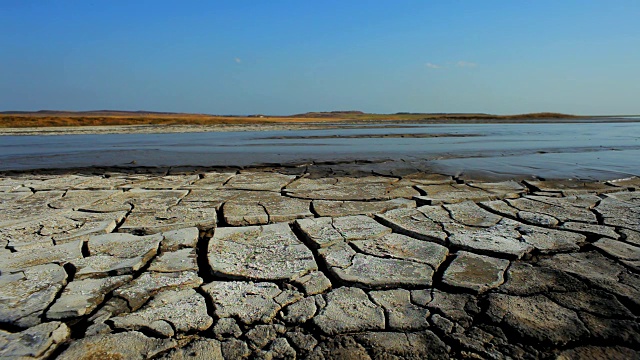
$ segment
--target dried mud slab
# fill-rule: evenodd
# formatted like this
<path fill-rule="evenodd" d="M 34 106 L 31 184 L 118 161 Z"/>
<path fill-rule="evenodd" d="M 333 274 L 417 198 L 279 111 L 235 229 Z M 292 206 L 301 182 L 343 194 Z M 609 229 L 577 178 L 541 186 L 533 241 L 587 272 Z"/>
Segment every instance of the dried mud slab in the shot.
<path fill-rule="evenodd" d="M 58 293 L 67 283 L 68 275 L 61 266 L 54 264 L 43 264 L 12 273 L 3 272 L 0 278 L 0 323 L 7 324 L 23 328 L 31 327 L 41 323 L 44 312 L 55 299 Z"/>
<path fill-rule="evenodd" d="M 453 358 L 639 358 L 640 260 L 640 199 L 635 178 L 596 183 L 573 181 L 477 181 L 420 171 L 424 164 L 412 160 L 396 170 L 386 163 L 329 163 L 304 166 L 228 170 L 184 168 L 118 171 L 81 175 L 0 174 L 0 290 L 0 358 L 232 359 Z"/>
<path fill-rule="evenodd" d="M 17 333 L 12 333 L 0 330 L 0 357 L 6 359 L 42 359 L 47 358 L 62 344 L 70 339 L 70 329 L 66 324 L 59 322 L 50 322 L 37 325 Z"/>
<path fill-rule="evenodd" d="M 277 280 L 290 279 L 304 275 L 317 269 L 313 254 L 295 235 L 287 224 L 274 224 L 261 226 L 217 229 L 209 243 L 208 254 L 209 265 L 215 274 L 234 279 L 259 280 Z"/>
<path fill-rule="evenodd" d="M 433 275 L 445 258 L 448 252 L 446 248 L 437 244 L 423 241 L 399 234 L 391 234 L 391 229 L 383 226 L 365 216 L 353 216 L 340 218 L 321 218 L 296 221 L 296 226 L 304 235 L 306 240 L 316 251 L 333 276 L 343 283 L 371 288 L 386 288 L 400 286 L 426 286 L 431 284 Z"/>
<path fill-rule="evenodd" d="M 313 209 L 315 213 L 322 217 L 330 216 L 331 217 L 339 217 L 355 215 L 365 215 L 369 216 L 386 212 L 390 210 L 402 208 L 415 208 L 416 204 L 415 201 L 402 198 L 383 201 L 338 201 L 316 200 L 313 201 Z"/>
<path fill-rule="evenodd" d="M 355 201 L 388 200 L 398 198 L 405 198 L 410 199 L 414 196 L 419 195 L 419 192 L 409 185 L 397 183 L 397 180 L 384 177 L 371 177 L 361 178 L 323 178 L 319 179 L 301 178 L 288 185 L 284 190 L 286 195 L 297 198 L 320 200 L 345 201 Z"/>
<path fill-rule="evenodd" d="M 456 257 L 450 265 L 445 271 L 443 277 L 443 283 L 453 287 L 468 289 L 474 292 L 481 293 L 493 288 L 500 286 L 504 281 L 504 272 L 509 264 L 508 260 L 493 258 L 462 251 L 457 253 Z"/>

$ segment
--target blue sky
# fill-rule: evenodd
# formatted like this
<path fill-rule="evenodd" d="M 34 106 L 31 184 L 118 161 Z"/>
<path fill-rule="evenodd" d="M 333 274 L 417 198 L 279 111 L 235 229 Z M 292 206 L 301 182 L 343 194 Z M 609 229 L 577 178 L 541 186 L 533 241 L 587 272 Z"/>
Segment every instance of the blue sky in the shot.
<path fill-rule="evenodd" d="M 401 112 L 483 112 L 500 114 L 551 111 L 584 114 L 640 114 L 640 1 L 477 1 L 377 0 L 269 1 L 238 0 L 228 1 L 62 1 L 0 0 L 0 110 L 36 110 L 40 109 L 77 110 L 104 109 L 171 111 L 222 114 L 289 114 L 310 111 L 351 110 L 386 113 Z"/>

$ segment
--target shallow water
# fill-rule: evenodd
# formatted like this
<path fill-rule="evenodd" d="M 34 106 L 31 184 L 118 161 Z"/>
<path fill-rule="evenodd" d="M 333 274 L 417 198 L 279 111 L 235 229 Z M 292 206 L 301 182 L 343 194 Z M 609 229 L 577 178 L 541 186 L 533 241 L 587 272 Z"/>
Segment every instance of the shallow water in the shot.
<path fill-rule="evenodd" d="M 63 135 L 55 136 L 0 136 L 0 170 L 21 170 L 43 168 L 64 168 L 98 166 L 137 166 L 176 166 L 180 165 L 207 166 L 257 165 L 265 163 L 289 163 L 338 160 L 376 160 L 387 159 L 423 163 L 437 171 L 450 174 L 479 172 L 507 176 L 518 175 L 557 178 L 609 179 L 640 174 L 640 122 L 602 123 L 520 124 L 465 124 L 445 125 L 403 124 L 399 127 L 357 126 L 337 129 L 254 132 L 227 132 L 144 134 Z M 399 138 L 344 138 L 299 139 L 306 136 L 363 135 L 370 134 L 472 134 L 480 136 L 466 137 Z M 287 139 L 288 135 L 297 139 Z"/>

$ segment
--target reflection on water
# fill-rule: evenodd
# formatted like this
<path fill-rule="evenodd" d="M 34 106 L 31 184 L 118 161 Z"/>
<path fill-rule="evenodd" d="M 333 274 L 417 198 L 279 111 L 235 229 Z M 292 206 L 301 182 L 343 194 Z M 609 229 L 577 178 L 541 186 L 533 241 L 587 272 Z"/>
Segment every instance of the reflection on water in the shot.
<path fill-rule="evenodd" d="M 574 177 L 599 179 L 637 175 L 640 171 L 640 122 L 620 123 L 536 124 L 468 124 L 442 125 L 402 124 L 398 128 L 378 126 L 321 130 L 274 131 L 266 132 L 225 132 L 153 134 L 62 135 L 58 136 L 0 136 L 0 170 L 124 165 L 133 161 L 138 166 L 169 166 L 184 165 L 203 166 L 254 165 L 264 163 L 283 163 L 317 161 L 365 159 L 369 160 L 388 159 L 427 163 L 436 170 L 447 173 L 478 171 L 509 175 L 535 175 L 549 178 Z M 457 134 L 461 136 L 423 137 L 392 137 L 358 138 L 357 135 L 378 135 L 382 134 Z M 463 137 L 467 134 L 478 134 L 473 137 Z"/>

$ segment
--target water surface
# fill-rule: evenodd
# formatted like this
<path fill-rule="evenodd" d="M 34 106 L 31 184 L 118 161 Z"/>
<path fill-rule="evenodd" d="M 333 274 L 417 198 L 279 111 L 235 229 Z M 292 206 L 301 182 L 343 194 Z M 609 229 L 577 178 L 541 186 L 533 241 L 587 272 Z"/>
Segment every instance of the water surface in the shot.
<path fill-rule="evenodd" d="M 21 170 L 43 168 L 66 168 L 96 166 L 243 166 L 270 163 L 297 163 L 317 161 L 358 160 L 391 160 L 426 164 L 435 170 L 450 174 L 465 172 L 483 172 L 506 176 L 519 175 L 557 178 L 610 179 L 640 174 L 640 122 L 607 123 L 518 124 L 458 124 L 450 125 L 402 124 L 398 127 L 363 126 L 343 127 L 338 129 L 248 132 L 223 132 L 144 134 L 61 135 L 55 136 L 0 136 L 0 170 Z M 353 138 L 358 135 L 377 135 L 381 134 L 445 134 L 454 136 L 432 137 L 403 137 Z"/>

